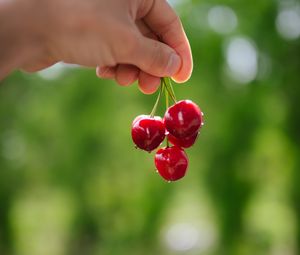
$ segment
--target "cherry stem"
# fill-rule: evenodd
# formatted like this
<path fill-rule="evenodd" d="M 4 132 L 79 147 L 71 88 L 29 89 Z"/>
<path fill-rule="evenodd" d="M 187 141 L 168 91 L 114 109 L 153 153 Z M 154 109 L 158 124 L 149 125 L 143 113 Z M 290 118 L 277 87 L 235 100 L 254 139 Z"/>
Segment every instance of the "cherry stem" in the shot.
<path fill-rule="evenodd" d="M 166 92 L 166 87 L 165 85 L 165 89 L 164 93 L 165 91 L 166 103 L 166 111 L 168 109 L 169 105 L 169 94 L 167 90 Z"/>
<path fill-rule="evenodd" d="M 152 110 L 150 114 L 150 117 L 153 118 L 156 112 L 158 104 L 159 104 L 161 97 L 164 85 L 161 81 L 160 88 L 156 101 Z"/>
<path fill-rule="evenodd" d="M 171 83 L 170 78 L 166 77 L 161 79 L 163 80 L 163 82 L 165 85 L 165 87 L 167 91 L 174 103 L 176 103 L 177 102 L 173 88 Z"/>
<path fill-rule="evenodd" d="M 170 78 L 168 78 L 166 79 L 169 84 L 169 86 L 176 101 L 177 101 L 173 87 L 172 83 Z"/>

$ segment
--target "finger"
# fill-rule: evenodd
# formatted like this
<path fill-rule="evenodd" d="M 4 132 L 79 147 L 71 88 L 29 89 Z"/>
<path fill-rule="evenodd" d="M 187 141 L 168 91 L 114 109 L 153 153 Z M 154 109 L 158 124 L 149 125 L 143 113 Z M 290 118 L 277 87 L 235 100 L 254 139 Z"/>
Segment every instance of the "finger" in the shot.
<path fill-rule="evenodd" d="M 124 64 L 119 64 L 118 68 L 103 66 L 105 67 L 97 67 L 96 72 L 96 73 L 99 78 L 114 79 L 115 79 L 119 80 L 119 85 L 121 83 L 125 85 L 125 84 L 129 83 L 128 86 L 130 83 L 128 82 L 130 81 L 126 81 L 121 77 L 125 76 L 126 71 L 126 70 L 130 70 L 134 69 L 135 71 L 139 72 L 138 68 L 132 65 Z M 142 20 L 136 20 L 136 25 L 141 33 L 148 38 L 157 39 L 157 37 Z M 117 76 L 117 71 L 121 73 Z M 127 66 L 123 68 L 123 65 Z M 127 80 L 128 78 L 129 77 L 125 77 L 126 79 Z M 128 76 L 133 75 L 132 73 Z M 138 76 L 138 73 L 135 75 Z M 128 67 L 131 66 L 131 68 Z"/>
<path fill-rule="evenodd" d="M 182 62 L 181 66 L 179 70 L 173 77 L 177 82 L 183 82 L 189 79 L 193 68 L 192 56 L 190 47 L 189 42 L 187 38 L 179 18 L 175 12 L 167 2 L 166 0 L 153 0 L 151 1 L 147 1 L 147 5 L 143 10 L 143 19 L 150 29 L 159 36 L 161 40 L 167 44 L 175 50 L 181 58 Z"/>
<path fill-rule="evenodd" d="M 120 56 L 119 62 L 123 63 L 132 64 L 136 66 L 145 72 L 158 77 L 172 76 L 177 73 L 181 65 L 181 60 L 174 50 L 165 44 L 155 40 L 146 37 L 142 35 L 138 32 L 131 34 L 132 39 L 131 49 L 124 54 Z"/>
<path fill-rule="evenodd" d="M 117 67 L 115 78 L 119 85 L 123 86 L 127 86 L 131 84 L 137 80 L 139 74 L 139 70 L 136 66 L 123 64 Z"/>
<path fill-rule="evenodd" d="M 139 83 L 139 88 L 143 93 L 147 94 L 151 94 L 155 92 L 159 87 L 160 83 L 160 78 L 153 76 L 142 71 L 140 71 L 139 76 L 139 80 L 138 85 Z M 145 37 L 150 38 L 156 40 L 158 40 L 158 38 L 145 23 L 144 21 L 140 20 L 139 19 L 136 23 L 137 26 L 139 30 Z"/>
<path fill-rule="evenodd" d="M 159 88 L 160 84 L 160 78 L 151 75 L 142 71 L 141 71 L 139 75 L 139 89 L 145 94 L 152 94 Z"/>
<path fill-rule="evenodd" d="M 114 79 L 116 74 L 116 68 L 118 67 L 108 67 L 110 66 L 100 67 L 98 66 L 96 69 L 96 74 L 99 78 L 108 79 Z"/>

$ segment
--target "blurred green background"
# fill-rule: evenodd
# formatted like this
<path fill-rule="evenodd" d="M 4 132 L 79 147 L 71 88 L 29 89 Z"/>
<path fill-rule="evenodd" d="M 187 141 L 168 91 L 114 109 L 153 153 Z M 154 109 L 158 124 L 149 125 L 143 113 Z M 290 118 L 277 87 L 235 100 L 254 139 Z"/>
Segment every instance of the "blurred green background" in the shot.
<path fill-rule="evenodd" d="M 200 1 L 178 0 L 171 2 L 180 15 L 191 43 L 194 59 L 194 71 L 191 79 L 185 85 L 175 85 L 177 97 L 183 99 L 191 99 L 200 105 L 205 114 L 205 125 L 195 146 L 188 150 L 190 166 L 186 177 L 180 181 L 168 184 L 155 173 L 153 155 L 134 149 L 130 134 L 131 122 L 137 115 L 150 112 L 157 95 L 147 96 L 139 92 L 136 85 L 127 88 L 119 87 L 114 82 L 97 79 L 94 71 L 60 64 L 36 74 L 27 74 L 16 72 L 1 82 L 0 93 L 0 255 L 107 255 L 122 254 L 139 255 L 143 254 L 236 255 L 260 254 L 283 255 L 300 254 L 300 119 L 300 2 L 286 0 L 278 1 L 246 0 Z M 161 104 L 161 114 L 164 108 Z"/>

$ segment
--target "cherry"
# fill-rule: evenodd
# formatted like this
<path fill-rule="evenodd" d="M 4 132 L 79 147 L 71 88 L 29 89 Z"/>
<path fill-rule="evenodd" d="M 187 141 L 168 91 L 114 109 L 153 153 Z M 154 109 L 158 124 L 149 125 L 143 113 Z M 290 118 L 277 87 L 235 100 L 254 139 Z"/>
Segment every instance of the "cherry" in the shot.
<path fill-rule="evenodd" d="M 167 135 L 169 142 L 170 142 L 174 145 L 179 146 L 177 147 L 187 148 L 191 147 L 195 142 L 197 139 L 199 133 L 197 131 L 196 133 L 189 137 L 183 138 L 177 138 L 174 136 L 170 134 Z"/>
<path fill-rule="evenodd" d="M 132 126 L 139 120 L 143 118 L 147 118 L 150 116 L 148 115 L 139 115 L 133 120 L 132 125 Z"/>
<path fill-rule="evenodd" d="M 201 128 L 203 118 L 202 117 L 202 113 L 199 107 L 194 103 L 190 100 L 181 100 L 174 105 L 168 108 L 165 114 L 164 119 L 165 124 L 166 128 L 169 133 L 177 138 L 183 138 L 190 137 L 200 130 L 200 126 Z"/>
<path fill-rule="evenodd" d="M 165 137 L 165 129 L 164 124 L 161 118 L 162 117 L 156 116 L 152 117 L 145 115 L 138 115 L 134 120 L 132 124 L 132 128 L 131 133 L 133 141 L 136 145 L 139 148 L 146 151 L 150 152 L 158 147 L 164 139 Z"/>
<path fill-rule="evenodd" d="M 188 166 L 188 159 L 186 154 L 182 148 L 175 146 L 171 147 L 165 147 L 158 150 L 155 156 L 155 165 L 159 173 L 165 180 L 170 181 L 175 181 L 184 177 Z"/>

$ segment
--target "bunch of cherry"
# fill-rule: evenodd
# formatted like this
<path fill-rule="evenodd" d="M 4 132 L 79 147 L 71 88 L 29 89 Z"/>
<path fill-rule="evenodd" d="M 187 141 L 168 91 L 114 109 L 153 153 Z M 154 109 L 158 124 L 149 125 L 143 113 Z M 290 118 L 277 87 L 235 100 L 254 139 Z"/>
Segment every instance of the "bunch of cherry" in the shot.
<path fill-rule="evenodd" d="M 188 166 L 188 158 L 185 152 L 184 148 L 189 148 L 194 144 L 198 136 L 200 128 L 203 126 L 203 114 L 198 106 L 190 100 L 185 100 L 177 101 L 175 95 L 170 78 L 162 78 L 161 81 L 160 90 L 156 102 L 150 115 L 140 115 L 135 118 L 132 124 L 131 135 L 136 147 L 146 151 L 150 152 L 159 147 L 166 137 L 166 147 L 158 149 L 155 155 L 155 165 L 159 174 L 167 181 L 175 181 L 185 176 Z M 155 115 L 156 110 L 163 93 L 165 94 L 166 100 L 166 111 L 163 119 L 160 117 Z M 174 103 L 170 108 L 169 106 L 169 101 L 170 97 Z"/>

